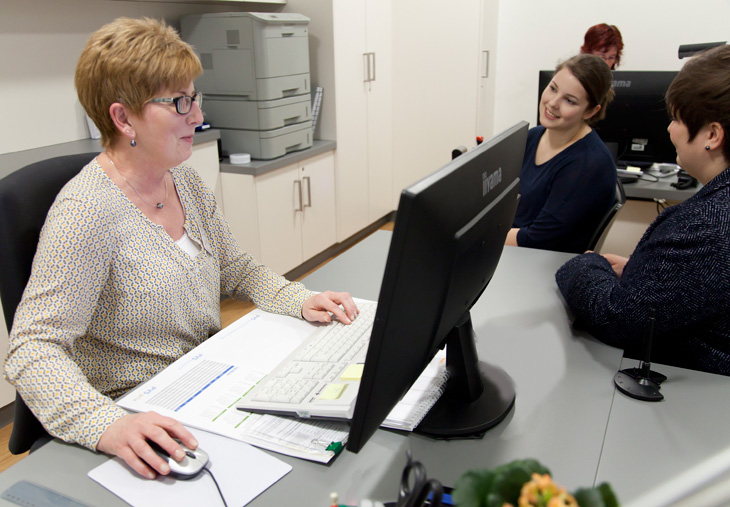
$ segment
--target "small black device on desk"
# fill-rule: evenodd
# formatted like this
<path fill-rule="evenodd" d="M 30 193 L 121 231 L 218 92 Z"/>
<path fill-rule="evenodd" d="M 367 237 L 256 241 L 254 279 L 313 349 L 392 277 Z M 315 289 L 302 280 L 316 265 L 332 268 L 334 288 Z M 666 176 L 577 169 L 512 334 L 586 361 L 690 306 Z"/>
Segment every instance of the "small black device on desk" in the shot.
<path fill-rule="evenodd" d="M 696 187 L 698 184 L 698 180 L 681 168 L 677 177 L 677 182 L 671 184 L 672 187 L 682 190 Z"/>

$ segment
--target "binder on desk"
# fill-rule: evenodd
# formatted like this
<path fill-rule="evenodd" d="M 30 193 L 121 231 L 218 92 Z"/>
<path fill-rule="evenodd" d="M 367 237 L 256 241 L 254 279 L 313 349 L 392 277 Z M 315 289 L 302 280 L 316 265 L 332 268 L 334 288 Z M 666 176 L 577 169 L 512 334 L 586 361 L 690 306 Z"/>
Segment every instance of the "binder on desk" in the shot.
<path fill-rule="evenodd" d="M 448 376 L 445 366 L 446 358 L 445 351 L 439 351 L 418 379 L 411 388 L 385 419 L 381 427 L 407 431 L 413 431 L 423 419 L 443 393 Z"/>

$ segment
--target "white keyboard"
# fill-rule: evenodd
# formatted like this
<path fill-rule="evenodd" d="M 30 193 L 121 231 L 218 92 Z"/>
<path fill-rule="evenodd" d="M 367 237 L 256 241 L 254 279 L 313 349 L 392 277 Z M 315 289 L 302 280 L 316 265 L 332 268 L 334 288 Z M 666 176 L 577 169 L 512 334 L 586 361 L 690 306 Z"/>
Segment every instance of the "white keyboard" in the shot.
<path fill-rule="evenodd" d="M 358 302 L 359 316 L 348 326 L 337 321 L 323 326 L 305 341 L 252 389 L 246 393 L 236 407 L 242 410 L 293 415 L 301 417 L 319 417 L 351 419 L 376 310 L 376 302 Z"/>

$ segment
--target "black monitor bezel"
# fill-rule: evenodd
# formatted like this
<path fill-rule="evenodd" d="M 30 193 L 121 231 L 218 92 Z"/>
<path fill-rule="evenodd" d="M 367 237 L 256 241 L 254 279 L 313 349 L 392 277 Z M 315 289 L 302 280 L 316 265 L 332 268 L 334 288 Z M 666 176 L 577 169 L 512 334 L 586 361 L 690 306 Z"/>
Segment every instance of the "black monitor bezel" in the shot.
<path fill-rule="evenodd" d="M 488 284 L 499 260 L 507 233 L 511 227 L 519 195 L 519 179 L 528 127 L 527 122 L 521 122 L 503 133 L 462 155 L 402 192 L 379 298 L 376 316 L 347 446 L 348 451 L 358 452 L 417 378 L 436 352 L 443 347 L 446 339 L 465 342 L 464 346 L 450 344 L 447 350 L 447 367 L 452 369 L 452 348 L 474 363 L 467 368 L 477 369 L 476 375 L 492 377 L 493 371 L 477 361 L 468 311 Z M 457 303 L 463 307 L 454 309 L 448 300 L 456 298 L 447 295 L 453 274 L 445 272 L 453 268 L 447 258 L 452 252 L 437 252 L 439 247 L 421 249 L 420 245 L 435 245 L 453 241 L 446 250 L 457 248 L 459 237 L 470 236 L 468 243 L 473 244 L 476 238 L 498 253 L 492 253 L 480 286 L 469 288 L 468 300 Z M 499 231 L 479 239 L 467 226 L 482 212 L 501 201 L 505 202 L 497 207 L 501 214 L 500 223 L 492 225 Z M 496 416 L 490 416 L 492 425 L 502 420 L 514 403 L 514 386 L 508 376 L 499 370 L 498 390 L 504 401 L 492 405 L 500 407 Z M 502 182 L 486 181 L 496 170 L 493 164 L 500 164 L 507 159 L 509 166 Z M 431 308 L 436 316 L 429 320 L 431 314 L 418 316 L 418 308 Z M 492 383 L 481 379 L 479 388 L 481 396 L 482 385 L 489 383 L 490 387 L 483 390 L 493 394 Z M 493 183 L 494 187 L 488 199 L 481 193 Z M 445 326 L 440 322 L 445 312 L 448 316 Z M 426 336 L 415 343 L 413 336 Z M 485 240 L 496 235 L 496 243 Z M 392 337 L 409 336 L 408 341 Z M 480 180 L 472 182 L 476 174 Z M 481 223 L 478 219 L 474 225 L 478 227 Z M 494 219 L 488 213 L 485 219 Z"/>

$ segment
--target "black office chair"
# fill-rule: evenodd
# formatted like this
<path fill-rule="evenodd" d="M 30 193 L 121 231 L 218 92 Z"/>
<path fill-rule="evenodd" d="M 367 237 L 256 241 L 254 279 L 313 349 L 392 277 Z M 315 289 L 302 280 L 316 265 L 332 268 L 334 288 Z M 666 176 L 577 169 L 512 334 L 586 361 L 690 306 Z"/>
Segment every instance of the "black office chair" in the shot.
<path fill-rule="evenodd" d="M 30 275 L 32 263 L 36 250 L 40 232 L 49 209 L 62 187 L 98 154 L 84 153 L 53 158 L 29 165 L 14 172 L 0 180 L 0 266 L 4 266 L 0 280 L 0 296 L 7 328 L 10 332 L 15 313 Z M 14 423 L 8 447 L 11 453 L 18 454 L 38 448 L 51 438 L 17 393 L 14 408 Z"/>
<path fill-rule="evenodd" d="M 621 181 L 617 179 L 616 188 L 616 202 L 603 217 L 589 243 L 587 250 L 599 251 L 603 245 L 605 238 L 605 234 L 615 219 L 620 209 L 622 208 L 626 201 L 626 196 Z"/>

